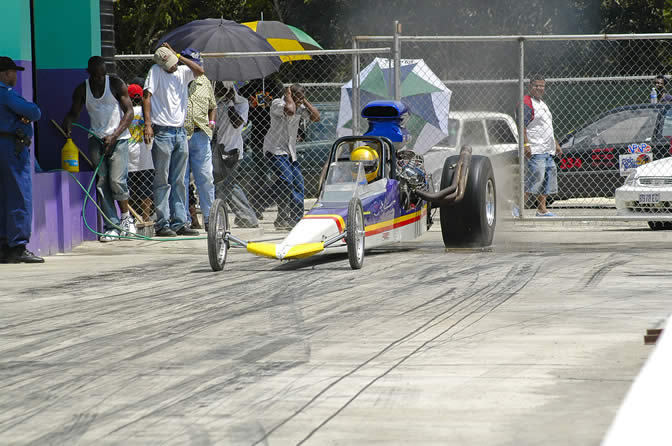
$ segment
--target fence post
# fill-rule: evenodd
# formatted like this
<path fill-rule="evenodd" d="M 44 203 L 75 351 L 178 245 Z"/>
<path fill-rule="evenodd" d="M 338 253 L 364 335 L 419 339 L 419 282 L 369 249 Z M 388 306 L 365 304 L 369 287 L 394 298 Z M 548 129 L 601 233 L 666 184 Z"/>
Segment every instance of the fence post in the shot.
<path fill-rule="evenodd" d="M 360 86 L 359 84 L 360 62 L 358 53 L 353 53 L 352 68 L 353 72 L 352 81 L 352 119 L 351 123 L 352 131 L 352 135 L 356 135 L 360 133 L 359 130 L 360 104 Z M 358 51 L 359 47 L 356 35 L 353 39 L 353 49 Z"/>
<path fill-rule="evenodd" d="M 519 159 L 519 179 L 518 202 L 520 218 L 524 218 L 525 201 L 524 194 L 525 165 L 524 142 L 524 131 L 525 133 L 524 118 L 524 71 L 525 67 L 524 62 L 524 55 L 525 51 L 524 44 L 524 38 L 520 36 L 519 43 L 519 70 L 518 85 L 519 89 L 518 118 L 518 131 L 519 135 L 518 139 Z"/>
<path fill-rule="evenodd" d="M 399 101 L 401 97 L 400 88 L 400 71 L 401 47 L 399 38 L 401 31 L 401 24 L 395 20 L 394 23 L 393 48 L 394 68 L 394 77 L 393 81 L 394 91 L 394 100 Z"/>

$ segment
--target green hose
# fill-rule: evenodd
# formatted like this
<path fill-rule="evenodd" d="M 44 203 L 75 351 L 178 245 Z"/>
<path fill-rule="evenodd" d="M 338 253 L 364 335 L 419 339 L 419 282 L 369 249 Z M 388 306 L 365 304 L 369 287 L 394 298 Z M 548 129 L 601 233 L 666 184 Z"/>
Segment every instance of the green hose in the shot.
<path fill-rule="evenodd" d="M 105 157 L 103 155 L 95 169 L 88 188 L 85 188 L 77 178 L 69 171 L 62 169 L 56 169 L 51 171 L 60 171 L 67 172 L 81 188 L 84 192 L 86 196 L 83 204 L 81 213 L 84 224 L 89 231 L 99 236 L 106 236 L 90 227 L 87 221 L 85 213 L 87 202 L 90 199 L 106 222 L 122 233 L 125 230 L 112 222 L 104 213 L 90 194 L 91 189 L 97 177 L 98 171 L 103 162 Z M 207 237 L 197 237 L 155 238 L 144 236 L 137 233 L 132 236 L 126 236 L 122 235 L 116 236 L 111 236 L 121 239 L 152 241 L 171 241 L 198 240 L 207 239 Z M 73 123 L 71 124 L 84 130 L 97 139 L 102 144 L 103 142 L 88 128 L 77 123 Z"/>

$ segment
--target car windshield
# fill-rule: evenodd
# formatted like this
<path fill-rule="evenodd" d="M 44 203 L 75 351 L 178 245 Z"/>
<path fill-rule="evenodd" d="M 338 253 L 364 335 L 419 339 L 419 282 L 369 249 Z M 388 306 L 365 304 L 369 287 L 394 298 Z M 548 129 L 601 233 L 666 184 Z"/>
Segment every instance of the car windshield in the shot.
<path fill-rule="evenodd" d="M 348 203 L 353 196 L 358 195 L 358 188 L 367 184 L 362 163 L 355 161 L 338 161 L 330 164 L 326 180 L 319 200 L 324 203 Z"/>
<path fill-rule="evenodd" d="M 671 108 L 669 109 L 668 109 L 665 115 L 664 123 L 663 128 L 663 136 L 666 137 L 672 137 L 672 108 Z"/>
<path fill-rule="evenodd" d="M 306 142 L 327 140 L 332 141 L 338 138 L 337 132 L 338 112 L 338 105 L 334 106 L 330 104 L 318 104 L 314 104 L 320 113 L 320 122 L 303 122 L 302 126 L 305 132 L 303 141 Z"/>
<path fill-rule="evenodd" d="M 657 110 L 653 109 L 631 109 L 610 114 L 578 131 L 574 136 L 573 141 L 570 139 L 567 145 L 585 144 L 592 145 L 615 144 L 650 141 L 653 135 L 657 116 Z"/>

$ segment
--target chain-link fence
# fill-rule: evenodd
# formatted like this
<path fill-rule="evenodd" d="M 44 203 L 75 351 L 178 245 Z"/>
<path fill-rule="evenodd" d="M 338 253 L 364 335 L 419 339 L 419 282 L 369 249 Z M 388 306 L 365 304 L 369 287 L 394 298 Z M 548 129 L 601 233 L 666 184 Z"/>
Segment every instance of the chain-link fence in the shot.
<path fill-rule="evenodd" d="M 672 160 L 672 97 L 667 92 L 667 79 L 654 80 L 657 75 L 667 75 L 672 57 L 672 34 L 651 35 L 448 37 L 398 36 L 400 59 L 422 59 L 452 92 L 450 104 L 449 133 L 424 156 L 436 164 L 465 144 L 473 145 L 474 153 L 490 156 L 496 166 L 500 202 L 509 203 L 505 211 L 532 219 L 546 212 L 564 220 L 642 220 L 671 218 L 660 215 L 671 211 Z M 394 44 L 393 36 L 363 37 L 356 38 L 356 47 Z M 545 79 L 531 84 L 545 86 L 530 90 L 530 79 L 536 73 Z M 408 102 L 404 88 L 406 73 L 401 72 L 401 101 Z M 649 226 L 658 229 L 672 224 L 651 222 Z M 534 155 L 531 160 L 519 155 L 529 150 Z M 526 131 L 527 140 L 521 141 L 517 135 Z M 547 196 L 548 207 L 538 202 Z M 518 174 L 523 165 L 523 178 Z M 360 89 L 365 96 L 366 85 Z"/>
<path fill-rule="evenodd" d="M 424 154 L 426 167 L 438 188 L 444 159 L 457 154 L 462 144 L 472 145 L 474 153 L 490 157 L 495 167 L 500 209 L 528 219 L 546 211 L 564 220 L 644 220 L 656 218 L 653 229 L 672 227 L 672 218 L 664 215 L 672 209 L 672 97 L 667 92 L 667 78 L 656 80 L 656 75 L 667 74 L 668 62 L 672 60 L 672 34 L 605 36 L 515 36 L 461 37 L 384 36 L 355 38 L 353 50 L 326 51 L 312 56 L 312 60 L 284 63 L 277 73 L 264 79 L 236 83 L 239 92 L 249 105 L 247 122 L 242 128 L 244 157 L 235 168 L 235 181 L 244 200 L 260 219 L 286 197 L 277 196 L 278 173 L 263 150 L 270 123 L 269 109 L 272 100 L 281 96 L 286 85 L 300 83 L 306 88 L 305 97 L 319 112 L 321 120 L 302 119 L 297 132 L 296 152 L 304 179 L 305 198 L 315 198 L 329 147 L 338 136 L 367 130 L 357 112 L 371 100 L 397 97 L 412 109 L 407 126 L 412 135 L 411 148 Z M 150 56 L 116 56 L 117 72 L 127 83 L 145 75 L 152 63 Z M 132 205 L 150 213 L 148 189 L 131 185 Z M 222 83 L 216 82 L 215 90 L 221 113 L 226 103 Z M 532 82 L 538 88 L 530 89 L 534 73 L 545 78 Z"/>
<path fill-rule="evenodd" d="M 316 198 L 321 174 L 332 144 L 338 137 L 337 128 L 342 86 L 352 78 L 353 53 L 366 62 L 378 57 L 388 57 L 389 48 L 369 50 L 338 50 L 310 52 L 312 59 L 282 64 L 278 72 L 262 79 L 234 83 L 237 97 L 227 97 L 227 84 L 211 79 L 218 107 L 218 117 L 212 144 L 214 155 L 227 157 L 225 172 L 218 176 L 215 171 L 216 196 L 226 200 L 235 217 L 233 221 L 240 226 L 256 226 L 261 218 L 273 222 L 279 201 L 292 199 L 278 193 L 279 170 L 273 164 L 270 156 L 264 152 L 264 141 L 271 125 L 270 107 L 274 99 L 282 98 L 287 86 L 298 84 L 304 86 L 306 102 L 319 113 L 319 120 L 315 122 L 305 112 L 296 129 L 296 155 L 303 178 L 305 199 Z M 147 224 L 153 222 L 152 187 L 153 169 L 137 169 L 131 161 L 131 169 L 136 171 L 129 174 L 130 204 L 139 220 Z M 150 55 L 120 55 L 115 58 L 117 75 L 129 84 L 143 82 L 153 63 Z M 242 134 L 243 157 L 237 163 L 233 156 L 227 156 L 234 147 L 231 136 L 229 111 L 232 106 L 246 120 L 237 130 Z M 192 180 L 190 198 L 193 225 L 198 226 L 207 216 L 196 217 L 201 208 L 195 184 Z M 217 57 L 242 57 L 238 55 Z"/>

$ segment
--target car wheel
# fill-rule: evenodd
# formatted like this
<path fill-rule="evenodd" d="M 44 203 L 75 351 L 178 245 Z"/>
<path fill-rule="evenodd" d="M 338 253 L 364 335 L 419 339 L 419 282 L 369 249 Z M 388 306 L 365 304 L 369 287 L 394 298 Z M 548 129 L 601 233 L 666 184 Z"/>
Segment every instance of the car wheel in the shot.
<path fill-rule="evenodd" d="M 365 246 L 365 235 L 363 211 L 361 202 L 357 197 L 353 197 L 349 202 L 346 226 L 346 240 L 349 262 L 352 269 L 359 269 L 363 266 Z"/>
<path fill-rule="evenodd" d="M 494 174 L 490 160 L 483 156 L 472 156 L 467 181 L 465 194 L 461 202 L 454 205 L 440 206 L 440 217 L 443 240 L 446 247 L 480 247 L 492 245 L 496 223 L 496 190 Z M 455 156 L 447 159 L 444 166 L 441 184 L 442 190 L 451 184 L 459 157 Z"/>
<path fill-rule="evenodd" d="M 220 199 L 215 199 L 211 207 L 209 219 L 208 234 L 208 255 L 210 264 L 213 271 L 219 271 L 223 270 L 227 257 L 229 246 L 229 242 L 224 238 L 229 231 L 228 222 L 228 216 L 224 202 Z"/>

